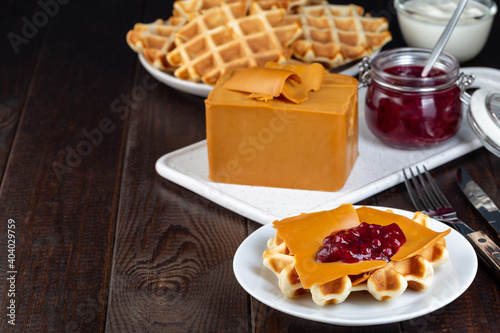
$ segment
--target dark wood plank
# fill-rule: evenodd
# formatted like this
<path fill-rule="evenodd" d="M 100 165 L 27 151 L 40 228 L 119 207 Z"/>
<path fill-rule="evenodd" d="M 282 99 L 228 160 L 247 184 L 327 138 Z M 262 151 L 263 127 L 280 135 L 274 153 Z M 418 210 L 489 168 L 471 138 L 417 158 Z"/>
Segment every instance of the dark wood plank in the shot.
<path fill-rule="evenodd" d="M 123 36 L 137 18 L 135 12 L 120 10 L 122 4 L 118 1 L 104 2 L 70 2 L 59 7 L 58 13 L 51 17 L 43 28 L 43 43 L 36 61 L 27 56 L 30 47 L 34 47 L 38 37 L 19 51 L 19 58 L 8 57 L 6 67 L 26 71 L 31 89 L 26 90 L 26 84 L 13 76 L 15 90 L 6 93 L 19 102 L 23 110 L 13 143 L 0 193 L 0 221 L 11 219 L 16 222 L 16 292 L 16 330 L 27 332 L 50 331 L 98 331 L 104 329 L 113 238 L 124 144 L 123 129 L 125 124 L 112 110 L 113 101 L 119 99 L 122 93 L 128 93 L 132 82 L 132 68 L 137 59 L 129 52 Z M 2 314 L 0 332 L 8 329 L 6 306 L 10 300 L 6 292 L 6 283 L 1 283 L 0 288 Z M 21 11 L 16 14 L 30 18 L 41 9 L 36 6 L 29 12 Z M 7 252 L 7 244 L 2 236 L 0 250 L 3 257 Z M 0 225 L 1 235 L 7 235 L 6 222 Z M 29 77 L 33 65 L 36 69 L 33 78 Z M 92 139 L 85 135 L 85 130 L 92 134 Z M 81 156 L 70 155 L 71 149 Z"/>
<path fill-rule="evenodd" d="M 9 154 L 30 85 L 33 74 L 37 66 L 37 61 L 40 50 L 41 43 L 47 31 L 44 26 L 37 27 L 32 23 L 33 12 L 39 11 L 40 7 L 34 2 L 3 1 L 0 7 L 0 31 L 5 32 L 4 36 L 0 40 L 0 57 L 2 61 L 0 65 L 0 180 L 2 179 Z"/>
<path fill-rule="evenodd" d="M 2 178 L 0 193 L 0 232 L 6 236 L 10 219 L 16 222 L 16 247 L 15 275 L 16 327 L 18 331 L 89 331 L 248 332 L 297 332 L 308 331 L 347 332 L 500 331 L 498 285 L 482 265 L 473 284 L 463 295 L 446 307 L 430 314 L 401 323 L 361 328 L 341 327 L 312 322 L 284 314 L 253 299 L 238 285 L 232 271 L 232 258 L 240 242 L 260 226 L 158 176 L 153 165 L 161 155 L 206 138 L 203 99 L 168 88 L 149 77 L 125 42 L 125 33 L 138 21 L 148 22 L 170 16 L 173 0 L 164 2 L 68 2 L 52 8 L 50 16 L 39 2 L 4 1 L 0 6 L 1 31 L 22 33 L 23 25 L 45 10 L 47 18 L 16 52 L 7 38 L 0 40 L 0 172 Z M 494 233 L 453 185 L 455 168 L 464 166 L 496 203 L 500 203 L 500 159 L 481 149 L 431 171 L 463 219 L 493 237 Z M 359 203 L 413 210 L 403 185 L 398 185 Z M 387 47 L 403 45 L 391 1 L 378 0 L 368 3 L 367 12 L 386 16 L 392 25 L 394 40 Z M 494 28 L 485 52 L 467 65 L 500 67 L 496 57 L 498 29 Z M 0 331 L 8 330 L 8 282 L 0 285 L 1 308 Z M 3 235 L 0 239 L 0 253 L 6 258 L 8 243 Z"/>
<path fill-rule="evenodd" d="M 475 280 L 467 291 L 455 301 L 443 308 L 423 316 L 401 323 L 404 332 L 421 332 L 426 331 L 440 332 L 449 330 L 454 331 L 483 331 L 487 332 L 499 330 L 500 321 L 494 314 L 500 310 L 497 300 L 500 289 L 500 285 L 495 283 L 495 279 L 481 264 Z M 486 231 L 493 239 L 494 233 L 488 231 L 488 226 L 477 218 L 481 217 L 475 212 L 461 192 L 455 182 L 456 168 L 461 167 L 466 168 L 476 180 L 489 189 L 498 183 L 498 174 L 492 166 L 496 163 L 497 158 L 492 159 L 492 155 L 482 148 L 447 164 L 430 171 L 450 202 L 456 209 L 460 217 L 473 228 Z M 414 211 L 414 208 L 403 184 L 401 184 L 375 195 L 376 203 L 381 206 L 392 207 Z M 495 202 L 500 202 L 498 187 L 491 194 Z M 469 311 L 472 307 L 476 311 Z"/>
<path fill-rule="evenodd" d="M 183 95 L 161 84 L 148 93 L 148 98 L 131 110 L 127 144 L 126 161 L 124 168 L 115 249 L 115 253 L 107 327 L 107 331 L 158 331 L 167 330 L 171 332 L 204 331 L 230 332 L 247 331 L 246 306 L 247 296 L 237 283 L 232 272 L 232 258 L 237 247 L 246 236 L 245 219 L 211 203 L 197 195 L 163 179 L 155 173 L 154 164 L 159 157 L 168 152 L 205 138 L 204 109 L 203 100 Z M 140 84 L 145 73 L 141 67 L 135 83 Z"/>
<path fill-rule="evenodd" d="M 232 270 L 232 258 L 237 247 L 246 236 L 245 219 L 202 198 L 158 176 L 154 168 L 154 162 L 162 155 L 205 138 L 204 99 L 176 91 L 158 83 L 143 101 L 135 104 L 130 113 L 123 176 L 120 199 L 110 299 L 106 331 L 157 331 L 182 332 L 195 331 L 218 332 L 243 332 L 248 330 L 247 307 L 248 296 L 237 283 Z M 145 12 L 145 22 L 154 20 L 167 4 L 148 3 Z M 147 74 L 139 64 L 135 85 L 140 85 Z"/>

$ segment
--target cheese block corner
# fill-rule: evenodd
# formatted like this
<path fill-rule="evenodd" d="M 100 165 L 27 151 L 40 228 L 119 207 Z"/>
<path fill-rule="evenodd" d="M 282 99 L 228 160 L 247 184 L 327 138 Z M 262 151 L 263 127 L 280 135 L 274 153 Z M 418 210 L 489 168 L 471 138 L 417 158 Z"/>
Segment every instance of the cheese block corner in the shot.
<path fill-rule="evenodd" d="M 309 91 L 305 97 L 303 89 L 293 89 L 298 85 L 307 85 L 303 77 L 299 81 L 296 75 L 283 75 L 269 84 L 271 79 L 265 78 L 267 74 L 260 69 L 259 77 L 251 75 L 251 69 L 236 69 L 226 71 L 217 83 L 205 101 L 209 178 L 216 182 L 236 184 L 312 190 L 335 191 L 339 190 L 344 186 L 358 156 L 358 91 L 356 79 L 345 75 L 324 73 L 320 88 Z M 233 88 L 236 84 L 230 84 L 231 89 L 224 86 L 236 74 L 239 81 L 245 81 L 241 90 Z M 281 85 L 288 93 L 277 96 L 276 85 Z M 284 80 L 288 78 L 294 78 L 288 87 Z M 267 94 L 265 85 L 274 87 Z M 288 99 L 283 96 L 293 95 L 301 97 Z M 308 71 L 302 68 L 297 75 L 301 75 Z M 294 72 L 294 67 L 287 67 L 287 72 Z M 247 90 L 256 87 L 254 94 Z"/>

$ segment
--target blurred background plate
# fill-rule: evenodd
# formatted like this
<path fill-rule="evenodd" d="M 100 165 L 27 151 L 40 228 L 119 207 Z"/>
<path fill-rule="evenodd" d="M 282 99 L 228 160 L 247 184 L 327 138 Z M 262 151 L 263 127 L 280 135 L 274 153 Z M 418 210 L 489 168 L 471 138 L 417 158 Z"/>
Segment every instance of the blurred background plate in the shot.
<path fill-rule="evenodd" d="M 139 59 L 144 68 L 156 79 L 168 86 L 180 91 L 200 97 L 207 97 L 213 87 L 203 83 L 198 83 L 179 79 L 173 75 L 173 73 L 164 72 L 152 66 L 145 58 L 142 54 L 139 54 Z M 335 69 L 331 70 L 332 73 L 338 73 L 351 76 L 356 76 L 359 72 L 358 64 L 359 60 Z M 376 51 L 370 56 L 373 57 L 380 52 Z"/>

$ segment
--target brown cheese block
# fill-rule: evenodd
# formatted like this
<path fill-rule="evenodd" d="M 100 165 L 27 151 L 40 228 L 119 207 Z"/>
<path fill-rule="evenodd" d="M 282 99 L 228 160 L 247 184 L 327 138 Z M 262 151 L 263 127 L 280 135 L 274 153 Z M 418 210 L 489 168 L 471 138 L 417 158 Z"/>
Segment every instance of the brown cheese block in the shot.
<path fill-rule="evenodd" d="M 229 70 L 220 79 L 206 100 L 207 143 L 209 166 L 209 179 L 218 182 L 237 184 L 314 190 L 337 191 L 343 187 L 352 169 L 358 155 L 358 147 L 357 80 L 348 76 L 325 73 L 320 90 L 309 92 L 307 99 L 301 103 L 295 103 L 281 96 L 267 101 L 262 101 L 248 98 L 249 94 L 244 92 L 225 89 L 224 84 L 240 70 Z"/>

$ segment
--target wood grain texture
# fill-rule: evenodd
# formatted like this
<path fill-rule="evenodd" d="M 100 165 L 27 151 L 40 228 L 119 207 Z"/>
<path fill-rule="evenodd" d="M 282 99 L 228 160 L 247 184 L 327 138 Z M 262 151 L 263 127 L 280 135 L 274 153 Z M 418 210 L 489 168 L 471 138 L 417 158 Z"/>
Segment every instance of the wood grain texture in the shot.
<path fill-rule="evenodd" d="M 147 74 L 125 42 L 125 34 L 137 22 L 150 22 L 159 17 L 166 18 L 171 14 L 173 0 L 120 2 L 115 0 L 105 2 L 91 1 L 60 4 L 55 14 L 15 53 L 8 39 L 0 39 L 0 238 L 0 279 L 6 281 L 7 219 L 16 220 L 16 321 L 16 328 L 7 324 L 8 284 L 0 283 L 0 332 L 267 332 L 500 332 L 500 284 L 481 264 L 473 284 L 456 301 L 430 314 L 399 323 L 366 327 L 343 327 L 313 322 L 282 313 L 252 298 L 237 283 L 232 268 L 232 260 L 239 243 L 261 226 L 156 175 L 154 164 L 160 156 L 206 138 L 204 99 L 176 91 L 159 83 Z M 459 191 L 454 180 L 456 168 L 464 167 L 492 199 L 500 206 L 500 160 L 485 149 L 478 150 L 430 171 L 461 218 L 474 229 L 483 231 L 499 246 L 494 232 Z M 4 32 L 22 32 L 23 24 L 42 9 L 39 2 L 4 1 L 0 5 L 0 26 Z M 414 210 L 404 186 L 400 184 L 356 204 L 383 206 Z M 387 17 L 394 39 L 387 47 L 404 46 L 392 2 L 359 0 L 372 15 Z M 488 66 L 499 68 L 497 40 L 500 32 L 500 21 L 496 19 L 485 51 L 465 66 Z M 80 151 L 80 159 L 69 150 Z"/>
<path fill-rule="evenodd" d="M 118 217 L 106 331 L 112 332 L 132 331 L 169 332 L 244 332 L 248 330 L 248 296 L 237 283 L 232 270 L 232 258 L 237 247 L 247 235 L 245 219 L 167 181 L 156 174 L 154 164 L 162 155 L 205 138 L 204 99 L 178 92 L 158 83 L 148 94 L 147 98 L 133 105 L 130 114 Z M 156 4 L 148 3 L 145 9 L 145 16 L 151 18 L 159 12 Z M 140 85 L 147 74 L 141 67 L 136 73 L 135 86 Z"/>
<path fill-rule="evenodd" d="M 123 148 L 123 123 L 113 120 L 114 130 L 100 137 L 94 135 L 95 145 L 83 132 L 98 129 L 103 119 L 112 116 L 110 109 L 111 103 L 130 88 L 132 76 L 122 68 L 132 68 L 136 57 L 125 53 L 127 45 L 115 39 L 115 35 L 123 34 L 126 28 L 136 20 L 132 12 L 116 11 L 120 2 L 93 3 L 72 2 L 63 6 L 39 28 L 38 33 L 16 57 L 1 57 L 6 68 L 25 68 L 27 77 L 22 79 L 12 76 L 17 83 L 5 78 L 19 90 L 6 93 L 18 100 L 23 109 L 13 142 L 0 192 L 0 220 L 15 219 L 17 228 L 16 278 L 16 329 L 23 332 L 64 331 L 98 331 L 104 328 L 112 249 Z M 7 297 L 3 282 L 0 286 L 1 308 L 0 331 L 7 331 L 6 315 Z M 41 17 L 41 6 L 37 5 L 11 14 L 15 17 Z M 67 168 L 63 175 L 54 169 L 54 161 Z M 79 152 L 80 157 L 69 157 L 69 149 Z M 2 240 L 0 249 L 3 256 L 6 252 L 6 244 Z M 0 225 L 2 235 L 6 235 L 5 222 Z M 32 47 L 34 55 L 26 57 Z M 18 22 L 11 29 L 20 29 Z M 29 80 L 29 90 L 23 81 Z M 37 52 L 39 38 L 42 44 Z"/>
<path fill-rule="evenodd" d="M 35 3 L 31 3 L 11 1 L 4 1 L 0 6 L 1 17 L 0 26 L 0 31 L 5 32 L 0 40 L 1 60 L 0 67 L 0 181 L 3 175 L 12 144 L 26 99 L 34 72 L 37 68 L 39 54 L 43 38 L 46 34 L 46 30 L 37 28 L 37 32 L 24 28 L 25 23 L 22 18 L 29 18 L 29 14 L 39 9 Z"/>
<path fill-rule="evenodd" d="M 191 105 L 198 106 L 191 109 L 168 103 L 177 93 L 164 86 L 158 86 L 143 103 L 138 103 L 130 115 L 126 155 L 121 191 L 113 267 L 107 330 L 111 332 L 120 331 L 159 331 L 163 329 L 173 332 L 197 331 L 201 324 L 207 331 L 220 332 L 237 332 L 247 330 L 246 310 L 247 296 L 237 283 L 232 272 L 232 257 L 237 247 L 246 236 L 245 219 L 210 203 L 193 193 L 186 191 L 156 175 L 154 164 L 159 157 L 170 151 L 200 140 L 204 137 L 203 101 L 191 101 Z M 183 127 L 169 125 L 174 120 Z M 145 74 L 140 70 L 138 78 Z"/>
<path fill-rule="evenodd" d="M 494 277 L 480 264 L 476 278 L 470 287 L 455 301 L 445 307 L 427 315 L 402 323 L 405 332 L 440 332 L 448 330 L 469 332 L 488 331 L 495 331 L 499 328 L 500 320 L 492 318 L 493 314 L 500 310 L 498 300 L 498 289 L 500 285 L 496 283 Z M 488 226 L 477 221 L 478 214 L 470 206 L 467 199 L 461 192 L 456 182 L 456 169 L 460 167 L 466 169 L 477 182 L 498 182 L 498 176 L 491 167 L 491 154 L 482 148 L 446 164 L 430 172 L 445 195 L 457 212 L 459 218 L 476 230 L 486 230 Z M 413 210 L 410 198 L 401 184 L 401 193 L 409 210 Z M 489 280 L 491 289 L 484 288 L 483 279 Z M 485 298 L 494 303 L 487 306 L 483 302 Z M 478 311 L 471 312 L 469 309 L 477 307 Z M 494 200 L 500 200 L 497 196 Z M 376 196 L 384 195 L 385 192 Z"/>

